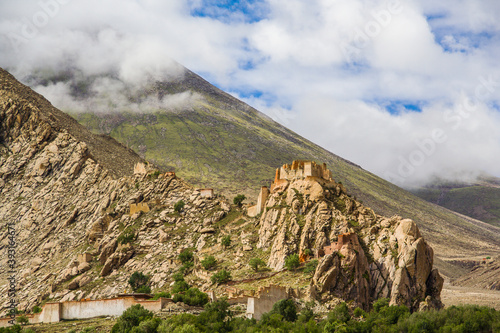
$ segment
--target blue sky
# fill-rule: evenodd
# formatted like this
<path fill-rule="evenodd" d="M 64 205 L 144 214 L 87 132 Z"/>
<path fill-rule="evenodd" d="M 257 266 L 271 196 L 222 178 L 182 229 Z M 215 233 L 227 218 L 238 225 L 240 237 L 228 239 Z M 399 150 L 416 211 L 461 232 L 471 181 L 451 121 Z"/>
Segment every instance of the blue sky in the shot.
<path fill-rule="evenodd" d="M 499 176 L 500 154 L 500 66 L 497 59 L 500 54 L 500 2 L 468 0 L 392 0 L 386 1 L 346 0 L 271 0 L 249 1 L 175 0 L 120 0 L 96 1 L 25 0 L 25 2 L 0 2 L 0 66 L 8 68 L 19 78 L 27 77 L 35 69 L 57 69 L 70 64 L 87 76 L 113 70 L 120 82 L 102 82 L 93 89 L 103 98 L 113 96 L 115 104 L 126 103 L 121 94 L 125 84 L 139 86 L 151 78 L 164 80 L 179 74 L 174 60 L 194 71 L 222 89 L 238 97 L 299 134 L 385 178 L 404 186 L 422 183 L 436 175 L 445 178 L 473 176 L 483 171 Z M 34 87 L 59 107 L 77 107 L 77 102 L 68 97 L 69 86 L 59 85 Z M 400 172 L 401 160 L 409 161 L 422 152 L 425 156 L 408 176 Z M 428 154 L 421 149 L 422 144 L 434 139 L 434 133 L 442 133 L 446 140 L 434 143 L 435 148 Z M 170 103 L 189 103 L 190 94 L 186 94 Z"/>

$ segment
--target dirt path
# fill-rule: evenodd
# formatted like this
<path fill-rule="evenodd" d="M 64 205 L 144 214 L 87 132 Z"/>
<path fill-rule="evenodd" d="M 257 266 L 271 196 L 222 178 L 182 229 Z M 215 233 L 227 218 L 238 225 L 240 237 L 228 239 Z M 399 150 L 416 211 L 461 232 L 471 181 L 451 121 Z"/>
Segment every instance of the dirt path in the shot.
<path fill-rule="evenodd" d="M 441 295 L 442 302 L 448 307 L 453 305 L 472 304 L 483 306 L 488 306 L 500 310 L 500 291 L 496 291 L 483 289 L 470 288 L 451 285 L 449 280 L 445 280 L 445 281 Z"/>

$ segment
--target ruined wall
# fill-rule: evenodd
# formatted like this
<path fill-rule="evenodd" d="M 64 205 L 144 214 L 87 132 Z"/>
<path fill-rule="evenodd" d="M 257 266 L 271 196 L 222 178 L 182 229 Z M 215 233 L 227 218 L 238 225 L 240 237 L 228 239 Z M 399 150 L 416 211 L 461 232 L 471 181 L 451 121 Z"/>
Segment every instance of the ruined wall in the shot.
<path fill-rule="evenodd" d="M 130 210 L 129 215 L 132 215 L 138 212 L 142 212 L 146 213 L 150 211 L 150 209 L 147 203 L 138 203 L 136 204 L 130 204 Z"/>
<path fill-rule="evenodd" d="M 257 205 L 248 208 L 247 212 L 247 216 L 254 217 L 258 215 L 263 212 L 267 199 L 269 195 L 269 189 L 265 186 L 261 188 L 257 201 Z"/>
<path fill-rule="evenodd" d="M 249 297 L 247 303 L 247 310 L 246 315 L 249 319 L 253 318 L 257 320 L 260 320 L 263 314 L 268 312 L 272 310 L 273 305 L 277 302 L 283 299 L 287 299 L 289 295 L 286 287 L 271 285 L 271 286 L 259 288 L 258 293 L 258 297 Z"/>
<path fill-rule="evenodd" d="M 133 297 L 117 297 L 119 298 L 96 300 L 91 300 L 73 301 L 57 303 L 46 303 L 43 308 L 41 313 L 28 316 L 29 322 L 33 324 L 36 323 L 51 323 L 63 320 L 84 319 L 102 316 L 119 316 L 127 309 L 131 306 L 138 304 L 142 305 L 146 309 L 152 311 L 161 311 L 167 304 L 172 302 L 172 299 L 161 298 L 155 301 L 145 300 L 138 300 Z M 5 327 L 10 325 L 8 322 L 11 318 L 0 318 L 0 327 Z"/>

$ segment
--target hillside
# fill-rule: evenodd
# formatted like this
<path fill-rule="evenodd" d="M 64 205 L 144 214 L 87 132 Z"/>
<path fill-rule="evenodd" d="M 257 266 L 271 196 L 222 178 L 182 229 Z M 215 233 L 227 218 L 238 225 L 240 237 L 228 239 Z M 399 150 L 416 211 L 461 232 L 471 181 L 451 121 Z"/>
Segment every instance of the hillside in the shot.
<path fill-rule="evenodd" d="M 16 264 L 10 268 L 16 272 L 16 295 L 20 302 L 17 308 L 24 312 L 46 303 L 108 298 L 127 291 L 129 278 L 135 271 L 149 275 L 152 292 L 174 292 L 180 274 L 184 282 L 203 291 L 213 290 L 217 297 L 228 296 L 235 287 L 240 292 L 254 292 L 265 283 L 274 285 L 299 299 L 315 299 L 321 304 L 352 300 L 354 305 L 369 309 L 373 301 L 383 296 L 390 298 L 392 304 L 404 304 L 412 309 L 440 307 L 440 296 L 443 280 L 433 265 L 433 251 L 413 221 L 397 216 L 383 217 L 350 196 L 343 185 L 334 181 L 325 164 L 320 166 L 311 161 L 297 161 L 278 170 L 268 198 L 259 199 L 261 214 L 230 205 L 225 198 L 193 187 L 172 173 L 161 173 L 109 138 L 95 137 L 77 124 L 64 117 L 43 98 L 2 70 L 0 74 L 0 129 L 2 148 L 0 158 L 0 209 L 1 227 L 0 259 L 4 264 L 13 246 L 6 234 L 15 237 Z M 100 145 L 90 145 L 101 138 L 114 148 L 115 160 L 108 166 L 125 174 L 122 158 L 134 158 L 139 162 L 124 176 L 118 176 L 107 167 L 109 160 L 96 158 L 105 154 Z M 286 257 L 295 255 L 307 263 L 289 270 L 282 270 Z M 8 282 L 0 285 L 0 303 L 4 315 L 9 303 Z M 232 289 L 225 285 L 227 280 L 215 282 L 210 275 L 225 270 L 229 271 Z M 267 267 L 262 271 L 253 270 L 248 264 L 251 258 L 260 258 Z M 201 261 L 212 255 L 215 267 L 206 268 Z M 5 263 L 0 271 L 0 281 L 7 281 L 7 272 Z M 9 233 L 9 223 L 14 224 L 15 234 Z"/>
<path fill-rule="evenodd" d="M 500 227 L 500 179 L 493 177 L 482 177 L 471 183 L 454 183 L 438 182 L 426 187 L 412 190 L 415 195 L 425 200 L 459 213 L 490 224 L 494 226 Z"/>
<path fill-rule="evenodd" d="M 250 198 L 254 198 L 260 185 L 268 185 L 275 169 L 286 161 L 301 159 L 326 162 L 333 174 L 333 178 L 346 186 L 352 195 L 381 215 L 390 216 L 397 214 L 413 219 L 419 226 L 426 238 L 435 249 L 437 257 L 445 259 L 451 257 L 493 255 L 500 252 L 500 229 L 462 216 L 448 210 L 429 203 L 312 143 L 273 121 L 261 113 L 215 87 L 194 73 L 186 69 L 184 77 L 171 82 L 150 83 L 148 87 L 130 93 L 130 103 L 147 97 L 157 99 L 180 92 L 192 92 L 202 97 L 185 108 L 174 110 L 154 108 L 144 113 L 134 113 L 127 109 L 100 113 L 87 112 L 74 114 L 80 122 L 96 133 L 107 133 L 140 154 L 145 158 L 166 169 L 172 170 L 196 186 L 213 188 L 231 198 L 238 193 L 245 193 Z M 34 85 L 69 80 L 75 87 L 86 87 L 86 91 L 75 89 L 75 96 L 85 101 L 91 93 L 93 78 L 84 78 L 86 84 L 79 84 L 67 73 L 64 77 L 55 75 L 50 79 L 32 81 Z M 450 269 L 449 274 L 459 273 Z"/>

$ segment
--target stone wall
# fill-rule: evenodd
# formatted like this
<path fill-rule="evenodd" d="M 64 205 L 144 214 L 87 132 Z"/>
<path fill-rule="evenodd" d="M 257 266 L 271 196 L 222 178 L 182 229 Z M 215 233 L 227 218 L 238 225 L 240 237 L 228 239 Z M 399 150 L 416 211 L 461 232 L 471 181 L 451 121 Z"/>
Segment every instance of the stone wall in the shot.
<path fill-rule="evenodd" d="M 287 299 L 289 297 L 288 288 L 274 285 L 259 288 L 258 293 L 258 297 L 249 297 L 247 301 L 247 310 L 246 314 L 247 318 L 252 319 L 260 320 L 263 314 L 268 312 L 272 310 L 273 305 L 277 302 L 283 299 Z"/>
<path fill-rule="evenodd" d="M 58 322 L 61 320 L 85 319 L 102 316 L 119 316 L 127 309 L 131 306 L 138 304 L 142 305 L 145 309 L 157 312 L 164 308 L 167 304 L 173 301 L 169 299 L 163 298 L 154 301 L 146 300 L 139 300 L 131 296 L 129 297 L 119 297 L 111 299 L 93 300 L 87 300 L 63 302 L 46 303 L 43 308 L 41 313 L 31 315 L 27 316 L 31 324 L 40 323 L 49 323 Z M 0 327 L 10 326 L 8 322 L 11 318 L 0 318 Z"/>
<path fill-rule="evenodd" d="M 129 215 L 133 215 L 138 212 L 142 212 L 146 213 L 150 211 L 150 209 L 147 203 L 138 203 L 136 204 L 130 204 L 130 210 Z"/>
<path fill-rule="evenodd" d="M 260 214 L 264 209 L 269 193 L 269 189 L 265 186 L 261 188 L 257 201 L 257 205 L 248 208 L 247 212 L 247 216 L 254 217 Z"/>

